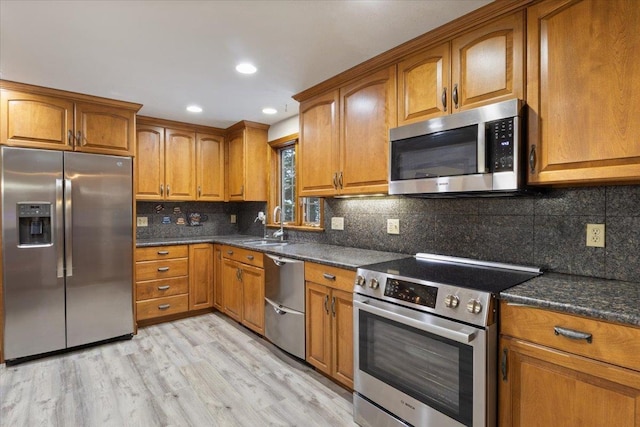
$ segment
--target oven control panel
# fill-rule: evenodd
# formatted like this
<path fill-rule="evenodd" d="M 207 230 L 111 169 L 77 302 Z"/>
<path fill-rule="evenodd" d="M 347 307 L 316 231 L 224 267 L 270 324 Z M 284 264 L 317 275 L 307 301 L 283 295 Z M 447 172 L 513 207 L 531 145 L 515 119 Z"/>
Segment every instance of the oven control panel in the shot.
<path fill-rule="evenodd" d="M 436 308 L 436 302 L 438 294 L 438 288 L 430 286 L 422 285 L 412 282 L 389 278 L 387 278 L 386 284 L 384 290 L 384 296 L 393 298 L 432 308 Z"/>
<path fill-rule="evenodd" d="M 391 273 L 385 273 L 367 270 L 360 268 L 357 272 L 354 288 L 355 293 L 412 308 L 420 311 L 433 313 L 448 318 L 481 326 L 491 324 L 495 321 L 494 298 L 490 293 L 456 286 L 410 278 Z"/>

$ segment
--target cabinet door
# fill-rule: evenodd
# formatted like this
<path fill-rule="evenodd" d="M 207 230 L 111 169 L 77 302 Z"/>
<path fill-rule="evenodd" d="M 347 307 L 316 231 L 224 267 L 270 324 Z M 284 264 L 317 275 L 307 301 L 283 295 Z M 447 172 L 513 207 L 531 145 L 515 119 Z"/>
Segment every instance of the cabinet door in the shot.
<path fill-rule="evenodd" d="M 398 126 L 400 126 L 450 113 L 451 109 L 450 64 L 450 44 L 446 43 L 409 57 L 398 64 L 397 76 L 398 80 Z"/>
<path fill-rule="evenodd" d="M 395 67 L 390 67 L 362 79 L 340 90 L 341 113 L 340 118 L 341 129 L 340 138 L 340 169 L 338 182 L 340 194 L 388 193 L 389 129 L 395 126 L 397 118 L 396 111 L 396 90 Z"/>
<path fill-rule="evenodd" d="M 214 292 L 213 301 L 213 306 L 220 311 L 224 312 L 223 285 L 222 281 L 223 277 L 222 249 L 221 245 L 216 244 L 214 247 L 214 275 L 213 288 Z"/>
<path fill-rule="evenodd" d="M 223 258 L 222 263 L 222 278 L 223 292 L 224 310 L 227 315 L 240 323 L 242 318 L 242 284 L 239 279 L 239 265 L 237 262 Z"/>
<path fill-rule="evenodd" d="M 218 135 L 198 134 L 196 136 L 196 181 L 197 185 L 196 200 L 203 201 L 224 201 L 224 138 Z"/>
<path fill-rule="evenodd" d="M 145 125 L 137 125 L 137 142 L 135 164 L 136 164 L 135 173 L 137 174 L 136 185 L 136 200 L 162 200 L 164 196 L 165 155 L 164 144 L 164 128 L 160 127 Z"/>
<path fill-rule="evenodd" d="M 534 165 L 529 170 L 528 183 L 583 183 L 594 184 L 612 182 L 637 181 L 640 177 L 640 99 L 640 54 L 638 56 L 640 11 L 636 0 L 594 0 L 590 1 L 545 1 L 528 8 L 527 43 L 527 90 L 529 142 L 529 152 Z"/>
<path fill-rule="evenodd" d="M 213 307 L 213 248 L 212 244 L 204 243 L 206 244 L 195 244 L 189 245 L 189 310 L 196 310 Z"/>
<path fill-rule="evenodd" d="M 337 194 L 337 183 L 339 163 L 339 130 L 338 115 L 339 91 L 333 91 L 303 102 L 300 106 L 299 159 L 298 164 L 299 178 L 299 197 L 329 196 Z"/>
<path fill-rule="evenodd" d="M 76 150 L 85 152 L 129 156 L 133 156 L 135 152 L 135 112 L 130 110 L 90 103 L 76 103 L 75 108 L 76 118 L 75 122 L 76 140 Z"/>
<path fill-rule="evenodd" d="M 517 427 L 570 426 L 593 427 L 607 426 L 634 427 L 640 426 L 640 373 L 630 370 L 521 341 L 503 337 L 501 341 L 501 355 L 506 350 L 505 377 L 501 373 L 500 386 L 500 425 Z"/>
<path fill-rule="evenodd" d="M 264 290 L 265 283 L 264 278 L 264 270 L 260 268 L 249 266 L 245 264 L 240 264 L 241 269 L 240 280 L 242 282 L 243 294 L 243 307 L 242 324 L 246 326 L 259 334 L 264 335 L 264 307 L 265 303 Z"/>
<path fill-rule="evenodd" d="M 330 291 L 328 287 L 311 282 L 306 281 L 306 354 L 307 362 L 326 374 L 331 375 L 331 346 L 332 342 L 330 333 L 331 329 L 329 313 L 330 311 Z"/>
<path fill-rule="evenodd" d="M 0 144 L 40 148 L 67 150 L 72 150 L 74 106 L 73 102 L 59 98 L 2 89 L 0 93 L 1 100 L 0 109 L 0 127 L 2 131 L 0 138 Z"/>
<path fill-rule="evenodd" d="M 170 129 L 165 129 L 165 200 L 195 200 L 196 191 L 195 178 L 196 159 L 195 158 L 195 133 L 187 131 Z"/>
<path fill-rule="evenodd" d="M 524 20 L 523 13 L 517 13 L 499 19 L 480 28 L 458 37 L 452 41 L 452 89 L 453 112 L 469 109 L 490 103 L 515 98 L 524 98 Z"/>
<path fill-rule="evenodd" d="M 331 312 L 333 320 L 332 331 L 332 362 L 333 370 L 332 375 L 339 381 L 350 388 L 353 388 L 354 363 L 353 350 L 353 293 L 332 289 Z"/>
<path fill-rule="evenodd" d="M 240 201 L 244 200 L 244 189 L 245 181 L 244 177 L 245 169 L 244 144 L 244 130 L 230 135 L 228 143 L 228 169 L 227 173 L 228 179 L 228 201 Z"/>

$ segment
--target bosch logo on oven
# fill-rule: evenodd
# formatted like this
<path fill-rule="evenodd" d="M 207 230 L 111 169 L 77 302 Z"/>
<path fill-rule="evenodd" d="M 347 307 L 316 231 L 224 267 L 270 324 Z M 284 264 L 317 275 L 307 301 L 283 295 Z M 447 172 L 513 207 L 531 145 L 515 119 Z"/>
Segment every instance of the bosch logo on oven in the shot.
<path fill-rule="evenodd" d="M 403 400 L 401 400 L 401 404 L 415 411 L 416 408 L 407 402 L 406 402 Z"/>

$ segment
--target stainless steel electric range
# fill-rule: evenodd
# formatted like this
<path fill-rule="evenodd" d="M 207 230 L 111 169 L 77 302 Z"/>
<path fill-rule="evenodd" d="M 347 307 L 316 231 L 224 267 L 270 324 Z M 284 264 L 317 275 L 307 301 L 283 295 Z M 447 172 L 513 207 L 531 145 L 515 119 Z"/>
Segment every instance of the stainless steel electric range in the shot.
<path fill-rule="evenodd" d="M 497 368 L 497 296 L 499 292 L 542 274 L 538 268 L 427 254 L 418 254 L 413 257 L 365 266 L 358 269 L 354 289 L 354 419 L 360 426 L 431 426 L 436 427 L 463 426 L 486 427 L 495 425 L 497 400 L 496 384 Z"/>

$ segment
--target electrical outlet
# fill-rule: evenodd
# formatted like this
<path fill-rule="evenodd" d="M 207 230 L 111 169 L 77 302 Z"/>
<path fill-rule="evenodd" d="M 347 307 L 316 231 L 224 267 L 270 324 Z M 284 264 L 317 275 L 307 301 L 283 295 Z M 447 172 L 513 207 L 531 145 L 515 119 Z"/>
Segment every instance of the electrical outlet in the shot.
<path fill-rule="evenodd" d="M 231 224 L 235 224 L 237 221 L 237 215 L 235 214 L 231 214 L 230 216 L 230 220 Z"/>
<path fill-rule="evenodd" d="M 331 229 L 336 230 L 344 230 L 344 217 L 332 217 L 331 220 Z"/>
<path fill-rule="evenodd" d="M 137 217 L 137 226 L 140 227 L 147 227 L 148 225 L 148 217 Z"/>
<path fill-rule="evenodd" d="M 605 247 L 605 224 L 587 224 L 586 230 L 586 246 L 595 247 Z"/>
<path fill-rule="evenodd" d="M 399 219 L 387 219 L 387 233 L 390 234 L 396 234 L 396 235 L 400 234 L 399 225 Z"/>

